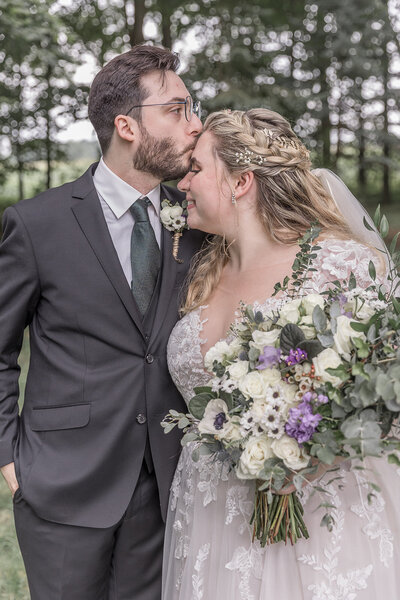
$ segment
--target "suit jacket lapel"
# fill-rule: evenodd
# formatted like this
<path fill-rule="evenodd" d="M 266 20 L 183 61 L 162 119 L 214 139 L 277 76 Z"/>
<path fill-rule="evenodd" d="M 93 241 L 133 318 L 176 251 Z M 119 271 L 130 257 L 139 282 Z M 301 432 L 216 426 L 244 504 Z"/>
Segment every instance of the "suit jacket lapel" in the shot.
<path fill-rule="evenodd" d="M 73 196 L 82 199 L 71 208 L 80 226 L 92 249 L 126 309 L 139 330 L 143 334 L 143 329 L 142 318 L 135 302 L 121 265 L 106 224 L 97 193 L 93 185 L 93 181 L 91 176 L 89 182 L 85 179 L 85 174 L 81 179 L 76 182 Z"/>
<path fill-rule="evenodd" d="M 174 295 L 173 290 L 178 272 L 185 267 L 174 259 L 172 254 L 173 246 L 173 234 L 164 227 L 162 227 L 162 250 L 163 254 L 160 290 L 157 309 L 153 324 L 150 343 L 157 337 L 158 332 L 162 325 L 169 306 L 170 302 Z M 171 194 L 169 189 L 161 184 L 161 201 L 166 198 L 175 204 L 177 200 Z M 185 234 L 182 235 L 181 242 L 182 242 Z"/>

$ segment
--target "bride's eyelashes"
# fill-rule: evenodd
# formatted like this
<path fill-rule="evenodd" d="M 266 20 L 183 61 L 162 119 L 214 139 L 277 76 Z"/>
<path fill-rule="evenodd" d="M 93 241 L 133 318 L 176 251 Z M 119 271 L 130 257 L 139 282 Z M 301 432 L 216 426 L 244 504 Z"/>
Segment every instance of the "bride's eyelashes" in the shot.
<path fill-rule="evenodd" d="M 195 174 L 199 173 L 200 171 L 200 169 L 196 169 L 193 168 L 189 169 L 189 172 Z"/>

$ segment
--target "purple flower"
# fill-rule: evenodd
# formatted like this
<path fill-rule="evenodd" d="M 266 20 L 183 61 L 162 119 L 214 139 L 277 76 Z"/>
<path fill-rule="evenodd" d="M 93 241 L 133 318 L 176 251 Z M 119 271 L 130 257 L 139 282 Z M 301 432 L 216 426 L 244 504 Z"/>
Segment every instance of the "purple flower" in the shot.
<path fill-rule="evenodd" d="M 286 365 L 291 366 L 297 364 L 307 359 L 307 352 L 299 348 L 294 349 L 296 350 L 290 349 L 289 356 L 285 359 Z"/>
<path fill-rule="evenodd" d="M 339 302 L 340 307 L 340 311 L 341 315 L 344 315 L 350 318 L 354 317 L 353 316 L 353 313 L 350 311 L 345 311 L 344 306 L 348 301 L 345 295 L 344 294 L 340 294 L 336 297 Z"/>
<path fill-rule="evenodd" d="M 323 394 L 318 394 L 316 401 L 316 404 L 320 404 L 319 405 L 328 403 L 329 401 L 329 397 Z"/>
<path fill-rule="evenodd" d="M 308 403 L 312 401 L 315 397 L 315 393 L 310 391 L 304 393 L 302 399 L 302 403 L 304 402 Z"/>
<path fill-rule="evenodd" d="M 255 369 L 263 370 L 279 363 L 281 354 L 281 350 L 272 346 L 265 346 L 262 353 L 259 357 L 259 364 Z"/>
<path fill-rule="evenodd" d="M 298 406 L 289 410 L 289 417 L 285 426 L 285 430 L 288 436 L 295 438 L 298 443 L 301 444 L 311 439 L 322 417 L 319 413 L 313 414 L 311 405 L 308 400 L 303 400 Z"/>

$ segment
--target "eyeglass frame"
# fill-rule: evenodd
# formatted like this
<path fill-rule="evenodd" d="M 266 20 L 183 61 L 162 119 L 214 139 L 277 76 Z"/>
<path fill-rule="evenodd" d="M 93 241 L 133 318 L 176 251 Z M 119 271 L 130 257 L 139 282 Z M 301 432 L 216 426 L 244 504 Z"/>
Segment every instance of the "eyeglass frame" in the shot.
<path fill-rule="evenodd" d="M 159 103 L 139 105 L 132 106 L 127 112 L 126 110 L 126 115 L 135 108 L 139 108 L 149 106 L 164 106 L 181 104 L 185 106 L 185 118 L 189 123 L 194 113 L 200 120 L 201 116 L 201 102 L 198 100 L 194 102 L 191 96 L 189 94 L 184 101 L 179 101 L 164 103 Z M 190 119 L 187 115 L 187 111 L 188 99 L 192 100 L 191 101 L 191 106 Z"/>

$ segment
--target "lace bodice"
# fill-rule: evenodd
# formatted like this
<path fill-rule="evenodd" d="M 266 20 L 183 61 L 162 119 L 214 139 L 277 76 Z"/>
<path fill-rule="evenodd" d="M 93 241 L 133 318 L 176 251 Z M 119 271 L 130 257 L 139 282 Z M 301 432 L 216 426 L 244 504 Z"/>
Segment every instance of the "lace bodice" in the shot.
<path fill-rule="evenodd" d="M 177 323 L 170 336 L 167 352 L 169 368 L 173 381 L 187 403 L 193 395 L 193 388 L 197 386 L 206 385 L 211 376 L 204 370 L 204 364 L 201 346 L 208 340 L 202 339 L 201 332 L 206 319 L 202 319 L 202 307 L 199 308 L 187 314 Z M 326 282 L 337 280 L 347 280 L 351 272 L 353 272 L 360 287 L 365 288 L 372 283 L 368 269 L 370 260 L 373 260 L 378 268 L 377 254 L 372 250 L 352 240 L 326 239 L 319 244 L 321 248 L 313 264 L 315 270 L 307 283 L 307 288 L 303 293 L 320 293 L 327 287 Z M 276 308 L 283 300 L 273 297 L 261 302 L 254 303 L 254 307 L 266 310 Z"/>

